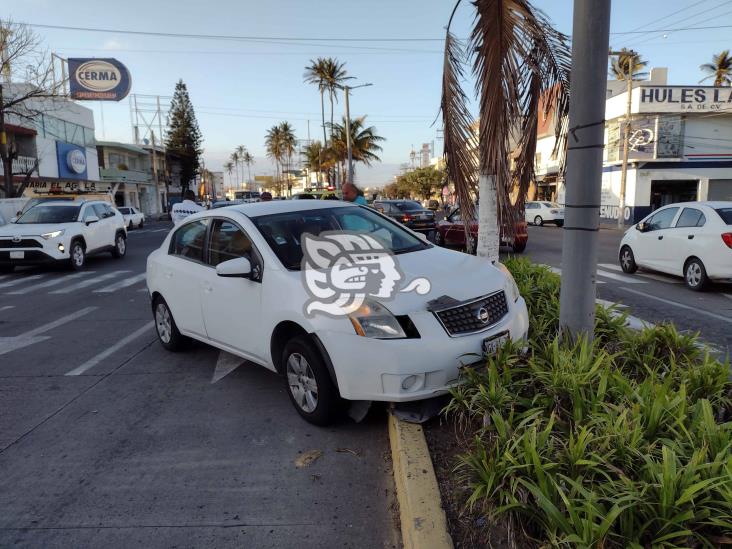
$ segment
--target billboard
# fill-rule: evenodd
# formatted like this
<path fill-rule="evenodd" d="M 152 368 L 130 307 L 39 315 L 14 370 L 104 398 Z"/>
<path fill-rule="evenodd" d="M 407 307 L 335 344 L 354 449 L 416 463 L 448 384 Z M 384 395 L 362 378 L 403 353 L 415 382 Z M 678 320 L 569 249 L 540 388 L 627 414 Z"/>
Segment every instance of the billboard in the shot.
<path fill-rule="evenodd" d="M 84 148 L 76 145 L 56 141 L 58 170 L 60 178 L 80 179 L 87 179 L 87 167 L 86 152 Z"/>
<path fill-rule="evenodd" d="M 131 77 L 127 68 L 118 60 L 111 58 L 98 59 L 94 58 L 69 58 L 68 61 L 70 98 L 77 100 L 119 101 L 128 95 L 131 87 Z"/>
<path fill-rule="evenodd" d="M 665 113 L 698 112 L 732 112 L 732 87 L 694 87 L 672 86 L 640 86 L 640 97 L 639 112 Z"/>

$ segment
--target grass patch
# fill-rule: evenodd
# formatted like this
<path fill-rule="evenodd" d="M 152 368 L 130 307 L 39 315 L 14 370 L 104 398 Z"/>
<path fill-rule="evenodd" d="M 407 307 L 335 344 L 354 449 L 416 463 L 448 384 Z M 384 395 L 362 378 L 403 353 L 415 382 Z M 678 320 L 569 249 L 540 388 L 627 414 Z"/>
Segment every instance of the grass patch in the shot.
<path fill-rule="evenodd" d="M 698 341 L 697 336 L 679 333 L 671 323 L 635 331 L 626 327 L 624 314 L 598 305 L 595 341 L 564 342 L 558 337 L 560 277 L 521 258 L 506 261 L 526 301 L 530 317 L 529 343 L 508 343 L 480 369 L 467 371 L 444 412 L 455 427 L 460 452 L 453 476 L 465 492 L 464 513 L 502 526 L 512 546 L 557 546 L 611 548 L 717 547 L 732 543 L 732 438 L 730 366 L 711 356 Z"/>

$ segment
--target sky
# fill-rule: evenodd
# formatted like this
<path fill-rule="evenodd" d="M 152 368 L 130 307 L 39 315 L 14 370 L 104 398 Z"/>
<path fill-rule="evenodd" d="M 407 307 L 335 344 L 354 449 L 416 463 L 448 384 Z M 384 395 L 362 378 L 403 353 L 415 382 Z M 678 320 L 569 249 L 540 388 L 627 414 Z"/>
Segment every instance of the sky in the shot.
<path fill-rule="evenodd" d="M 298 139 L 322 138 L 320 97 L 316 87 L 303 82 L 304 67 L 317 56 L 332 56 L 345 63 L 354 85 L 371 82 L 372 86 L 352 91 L 350 104 L 352 117 L 367 115 L 367 121 L 384 138 L 381 161 L 370 168 L 356 167 L 356 182 L 363 186 L 379 186 L 391 181 L 402 163 L 410 162 L 410 151 L 432 141 L 438 156 L 443 148 L 435 123 L 439 108 L 444 29 L 455 2 L 443 0 L 238 0 L 127 0 L 119 3 L 106 0 L 23 0 L 2 8 L 13 21 L 31 24 L 109 29 L 103 32 L 33 27 L 49 50 L 65 57 L 115 57 L 127 66 L 132 75 L 132 94 L 171 96 L 178 78 L 186 82 L 204 140 L 205 167 L 219 172 L 235 147 L 243 144 L 255 157 L 254 174 L 273 174 L 273 167 L 263 151 L 266 129 L 286 119 L 294 126 Z M 732 29 L 668 30 L 688 27 L 732 25 L 732 0 L 615 0 L 612 7 L 611 48 L 631 47 L 639 51 L 652 67 L 669 67 L 669 84 L 694 85 L 703 77 L 698 65 L 711 61 L 712 54 L 732 48 Z M 133 142 L 129 98 L 117 103 L 83 102 L 94 110 L 97 140 Z M 558 30 L 572 34 L 572 0 L 534 0 L 534 5 L 544 11 Z M 451 26 L 457 36 L 468 37 L 473 14 L 471 2 L 463 0 Z M 186 37 L 156 37 L 116 33 L 114 29 L 182 34 Z M 200 39 L 191 35 L 222 35 L 253 39 Z M 343 115 L 343 98 L 335 106 L 336 119 Z M 292 38 L 310 39 L 293 43 Z M 465 84 L 472 93 L 471 81 Z"/>

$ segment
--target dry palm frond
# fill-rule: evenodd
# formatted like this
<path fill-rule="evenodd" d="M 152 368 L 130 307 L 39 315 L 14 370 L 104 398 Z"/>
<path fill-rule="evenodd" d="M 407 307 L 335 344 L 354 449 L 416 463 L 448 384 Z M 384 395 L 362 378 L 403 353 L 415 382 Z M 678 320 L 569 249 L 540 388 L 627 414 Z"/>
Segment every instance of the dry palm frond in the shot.
<path fill-rule="evenodd" d="M 467 98 L 460 82 L 464 77 L 462 64 L 464 54 L 458 40 L 448 29 L 446 34 L 443 73 L 441 106 L 444 128 L 444 152 L 448 180 L 453 183 L 460 207 L 461 215 L 466 233 L 466 244 L 469 243 L 468 233 L 475 214 L 474 197 L 477 185 L 477 165 L 476 158 L 477 142 L 471 129 L 472 119 L 467 106 Z"/>

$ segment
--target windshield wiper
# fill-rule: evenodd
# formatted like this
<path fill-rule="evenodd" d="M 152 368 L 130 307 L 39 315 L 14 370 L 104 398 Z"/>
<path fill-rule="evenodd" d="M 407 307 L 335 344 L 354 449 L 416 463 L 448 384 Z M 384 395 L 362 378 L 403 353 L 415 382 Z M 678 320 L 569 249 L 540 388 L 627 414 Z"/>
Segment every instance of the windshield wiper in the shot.
<path fill-rule="evenodd" d="M 415 244 L 415 245 L 408 247 L 392 251 L 394 255 L 398 255 L 415 251 L 421 250 L 426 248 L 426 246 L 422 244 Z"/>

